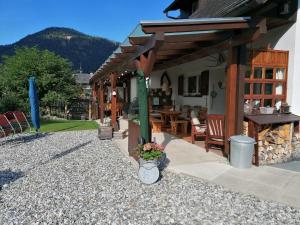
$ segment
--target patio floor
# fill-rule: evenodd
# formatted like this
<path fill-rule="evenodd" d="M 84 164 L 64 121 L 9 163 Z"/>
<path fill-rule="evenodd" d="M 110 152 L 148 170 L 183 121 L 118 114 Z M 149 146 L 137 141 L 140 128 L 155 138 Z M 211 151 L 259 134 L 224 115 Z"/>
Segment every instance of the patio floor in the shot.
<path fill-rule="evenodd" d="M 300 185 L 300 173 L 294 170 L 288 170 L 281 166 L 281 168 L 266 166 L 256 167 L 254 166 L 250 169 L 243 170 L 234 168 L 230 166 L 226 158 L 212 152 L 206 152 L 204 148 L 197 145 L 194 145 L 184 140 L 167 133 L 157 133 L 152 136 L 156 137 L 156 141 L 162 144 L 166 147 L 166 151 L 168 159 L 168 163 L 167 170 L 175 173 L 184 174 L 203 179 L 223 186 L 231 190 L 247 194 L 251 194 L 263 199 L 275 201 L 300 208 L 300 193 L 299 189 Z M 115 140 L 116 143 L 123 152 L 128 155 L 127 152 L 127 138 L 123 140 Z M 300 160 L 297 165 L 300 167 Z"/>

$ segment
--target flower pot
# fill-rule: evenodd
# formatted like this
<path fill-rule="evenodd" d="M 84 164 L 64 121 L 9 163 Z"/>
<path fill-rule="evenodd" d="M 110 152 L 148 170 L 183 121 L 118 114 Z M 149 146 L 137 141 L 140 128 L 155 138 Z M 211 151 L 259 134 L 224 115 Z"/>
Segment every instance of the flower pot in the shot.
<path fill-rule="evenodd" d="M 158 163 L 158 159 L 150 160 L 144 160 L 143 158 L 139 158 L 139 165 L 141 166 L 147 163 L 152 164 L 158 166 L 159 162 Z"/>
<path fill-rule="evenodd" d="M 138 176 L 141 182 L 149 185 L 154 183 L 158 180 L 160 175 L 158 167 L 158 160 L 145 160 L 141 158 L 140 157 L 139 163 L 140 167 L 139 169 Z"/>

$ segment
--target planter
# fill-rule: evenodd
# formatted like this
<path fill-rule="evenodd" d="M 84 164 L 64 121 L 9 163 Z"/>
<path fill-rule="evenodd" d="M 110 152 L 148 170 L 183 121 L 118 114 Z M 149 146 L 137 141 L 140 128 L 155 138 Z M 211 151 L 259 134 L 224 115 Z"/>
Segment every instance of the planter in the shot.
<path fill-rule="evenodd" d="M 140 165 L 138 173 L 138 176 L 141 182 L 149 185 L 154 183 L 159 179 L 160 173 L 158 167 L 158 160 L 149 160 L 147 161 L 140 158 L 139 161 L 139 165 Z"/>
<path fill-rule="evenodd" d="M 113 127 L 109 127 L 101 126 L 102 127 L 98 128 L 98 136 L 100 140 L 111 140 L 112 138 L 112 133 L 113 135 L 112 128 Z"/>

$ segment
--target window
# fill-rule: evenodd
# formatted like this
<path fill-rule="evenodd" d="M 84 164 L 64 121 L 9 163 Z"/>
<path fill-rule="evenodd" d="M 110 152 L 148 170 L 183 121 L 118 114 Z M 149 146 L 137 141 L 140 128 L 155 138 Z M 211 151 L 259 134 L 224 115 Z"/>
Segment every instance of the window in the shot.
<path fill-rule="evenodd" d="M 288 51 L 277 51 L 273 50 L 263 51 L 253 50 L 250 55 L 252 55 L 250 62 L 250 65 L 247 66 L 245 77 L 245 89 L 244 96 L 245 100 L 249 100 L 253 102 L 255 106 L 259 107 L 262 106 L 272 106 L 274 107 L 277 102 L 281 102 L 286 101 L 287 79 L 288 57 Z"/>

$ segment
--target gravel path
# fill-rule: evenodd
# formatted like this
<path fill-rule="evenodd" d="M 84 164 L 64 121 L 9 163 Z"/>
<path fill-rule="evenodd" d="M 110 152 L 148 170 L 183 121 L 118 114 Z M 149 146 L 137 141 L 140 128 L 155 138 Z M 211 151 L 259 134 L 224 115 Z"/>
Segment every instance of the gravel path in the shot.
<path fill-rule="evenodd" d="M 84 132 L 71 132 L 51 134 L 34 140 L 27 138 L 26 143 L 12 142 L 0 146 L 0 185 L 2 189 L 0 193 L 0 224 L 122 224 L 150 225 L 155 224 L 262 224 L 300 224 L 300 210 L 255 198 L 251 196 L 232 192 L 227 190 L 220 186 L 214 185 L 186 176 L 163 172 L 163 178 L 157 183 L 150 186 L 142 185 L 137 178 L 137 170 L 123 154 L 109 141 L 99 141 L 93 131 Z"/>

